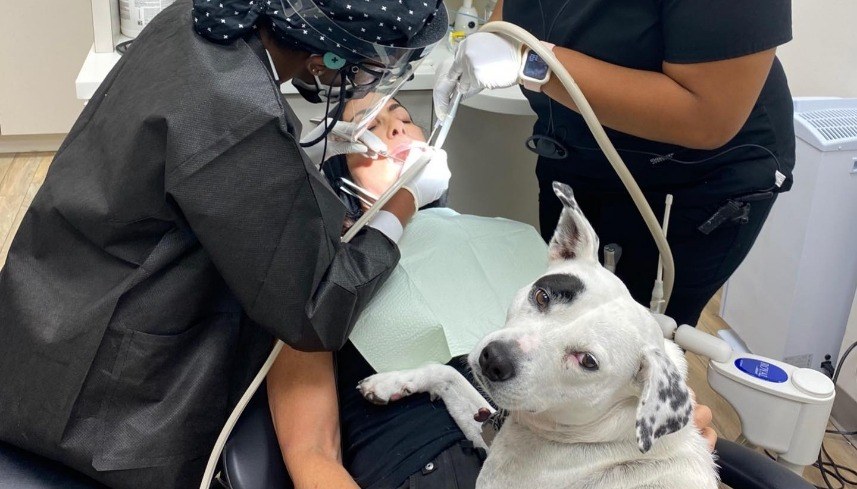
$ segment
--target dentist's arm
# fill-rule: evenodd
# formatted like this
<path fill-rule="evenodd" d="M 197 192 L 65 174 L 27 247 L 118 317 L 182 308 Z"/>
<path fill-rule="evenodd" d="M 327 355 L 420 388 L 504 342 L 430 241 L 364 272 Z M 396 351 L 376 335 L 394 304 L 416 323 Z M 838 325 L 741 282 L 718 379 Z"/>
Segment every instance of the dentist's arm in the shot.
<path fill-rule="evenodd" d="M 338 403 L 334 377 L 332 354 L 327 352 L 308 353 L 295 350 L 285 345 L 267 376 L 267 389 L 272 417 L 284 461 L 296 489 L 358 489 L 357 485 L 342 465 L 341 454 Z"/>

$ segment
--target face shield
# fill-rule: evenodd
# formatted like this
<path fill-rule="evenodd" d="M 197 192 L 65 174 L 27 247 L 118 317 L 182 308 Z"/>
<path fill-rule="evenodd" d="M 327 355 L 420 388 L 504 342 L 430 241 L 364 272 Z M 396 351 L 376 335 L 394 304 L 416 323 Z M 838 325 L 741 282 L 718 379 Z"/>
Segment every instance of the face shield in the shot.
<path fill-rule="evenodd" d="M 447 29 L 447 14 L 442 3 L 436 12 L 414 36 L 402 33 L 401 42 L 406 42 L 407 46 L 398 46 L 396 42 L 390 42 L 378 33 L 390 35 L 390 25 L 385 26 L 384 22 L 393 23 L 393 30 L 399 28 L 394 19 L 402 16 L 386 14 L 378 17 L 377 23 L 369 13 L 338 14 L 335 20 L 329 16 L 335 13 L 329 8 L 327 12 L 321 1 L 317 3 L 310 0 L 275 0 L 281 3 L 283 15 L 292 28 L 288 35 L 304 44 L 318 46 L 322 44 L 327 51 L 323 55 L 324 65 L 336 76 L 324 83 L 316 77 L 316 84 L 325 84 L 327 97 L 336 97 L 340 103 L 353 98 L 369 98 L 369 104 L 360 104 L 365 108 L 351 117 L 350 139 L 356 140 L 366 131 L 368 126 L 384 106 L 411 77 L 423 59 L 443 38 Z M 362 38 L 344 29 L 339 23 L 351 22 L 355 31 L 359 27 Z M 417 30 L 404 21 L 401 25 L 401 30 Z M 388 7 L 371 2 L 379 11 Z M 378 26 L 380 32 L 373 32 L 373 26 Z M 403 11 L 400 15 L 408 15 L 408 11 Z"/>

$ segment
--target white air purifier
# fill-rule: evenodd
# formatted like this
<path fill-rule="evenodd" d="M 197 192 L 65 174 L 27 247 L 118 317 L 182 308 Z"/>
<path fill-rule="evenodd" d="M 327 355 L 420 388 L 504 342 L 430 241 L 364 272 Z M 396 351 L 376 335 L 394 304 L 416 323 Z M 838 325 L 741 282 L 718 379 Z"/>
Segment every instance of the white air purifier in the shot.
<path fill-rule="evenodd" d="M 857 99 L 795 99 L 796 162 L 793 189 L 780 195 L 754 246 L 746 259 L 727 283 L 720 314 L 752 353 L 781 360 L 799 367 L 819 368 L 827 355 L 836 363 L 857 286 Z"/>

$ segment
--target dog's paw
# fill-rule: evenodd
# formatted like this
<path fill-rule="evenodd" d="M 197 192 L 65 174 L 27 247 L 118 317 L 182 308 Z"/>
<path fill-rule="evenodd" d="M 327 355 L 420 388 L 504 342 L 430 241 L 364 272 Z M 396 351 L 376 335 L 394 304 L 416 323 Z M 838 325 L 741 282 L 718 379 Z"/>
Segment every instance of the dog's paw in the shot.
<path fill-rule="evenodd" d="M 365 399 L 375 404 L 383 405 L 393 401 L 397 401 L 418 391 L 411 375 L 407 372 L 390 372 L 373 375 L 363 380 L 356 386 Z"/>

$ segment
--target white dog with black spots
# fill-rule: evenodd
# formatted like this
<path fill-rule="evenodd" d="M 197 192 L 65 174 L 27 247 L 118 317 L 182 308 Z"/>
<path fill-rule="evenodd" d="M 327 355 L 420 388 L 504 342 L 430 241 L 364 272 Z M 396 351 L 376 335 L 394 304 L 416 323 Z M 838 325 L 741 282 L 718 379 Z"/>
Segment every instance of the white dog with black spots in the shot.
<path fill-rule="evenodd" d="M 504 422 L 492 443 L 477 483 L 477 489 L 554 488 L 597 489 L 718 489 L 715 461 L 705 440 L 693 424 L 692 402 L 686 383 L 687 363 L 681 350 L 664 336 L 652 314 L 633 299 L 623 283 L 598 263 L 598 237 L 578 207 L 570 187 L 555 182 L 554 190 L 565 206 L 550 246 L 550 265 L 547 273 L 518 293 L 508 313 L 506 327 L 485 337 L 467 358 L 480 387 L 504 415 Z M 418 369 L 378 374 L 365 379 L 359 387 L 366 399 L 383 404 L 420 391 L 442 398 L 453 418 L 469 439 L 478 446 L 488 448 L 482 433 L 485 418 L 496 422 L 497 413 L 475 387 L 450 366 L 430 365 Z"/>

